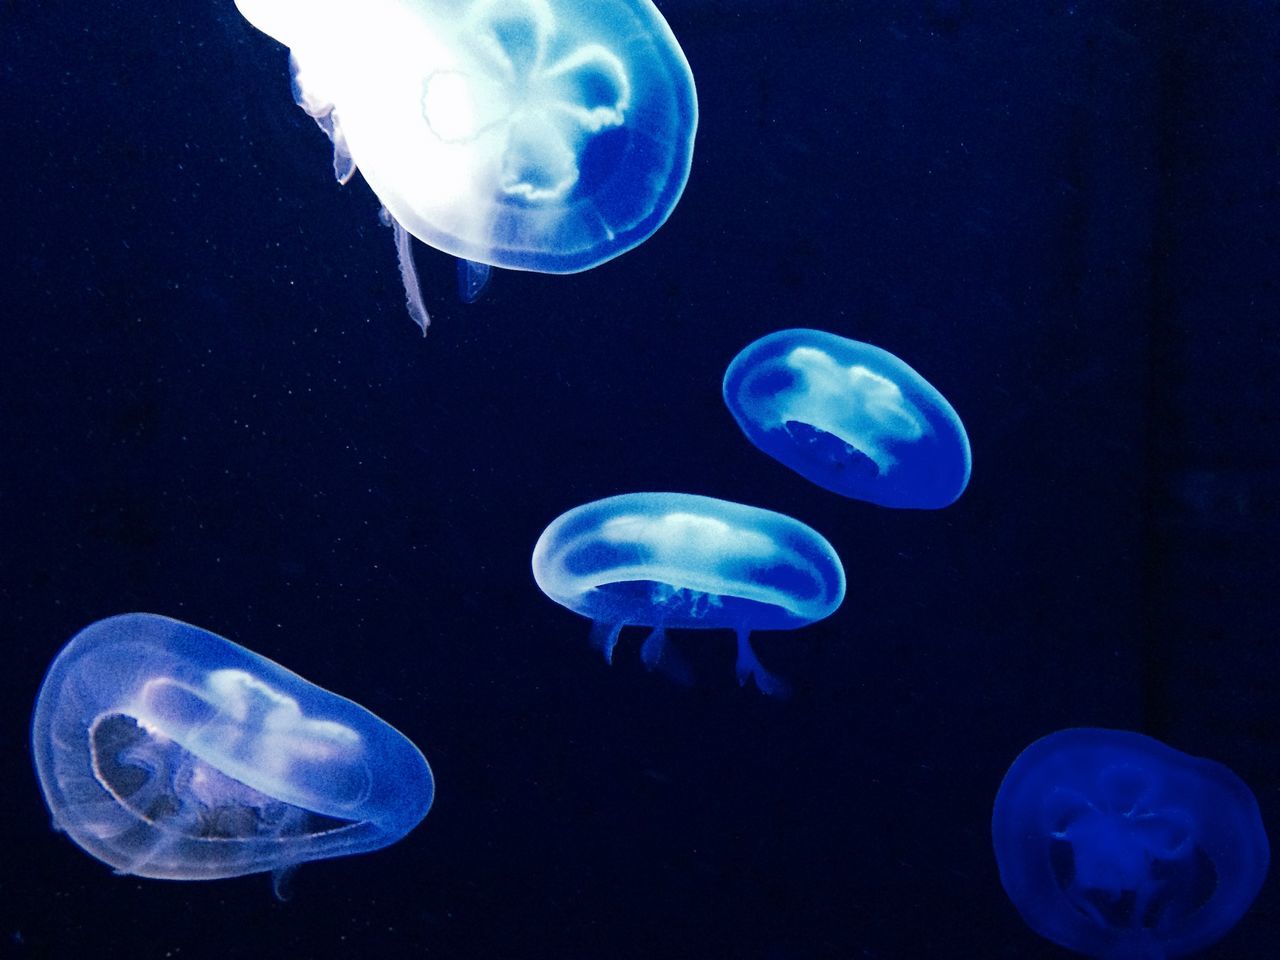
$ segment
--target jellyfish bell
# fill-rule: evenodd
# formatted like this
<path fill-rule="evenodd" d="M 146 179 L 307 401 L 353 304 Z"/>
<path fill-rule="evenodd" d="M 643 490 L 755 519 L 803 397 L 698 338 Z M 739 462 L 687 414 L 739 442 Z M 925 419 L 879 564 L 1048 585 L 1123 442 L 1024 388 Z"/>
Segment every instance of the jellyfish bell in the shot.
<path fill-rule="evenodd" d="M 752 629 L 792 629 L 827 617 L 841 604 L 845 589 L 844 570 L 834 549 L 825 538 L 801 522 L 775 512 L 709 497 L 680 493 L 633 493 L 606 498 L 574 508 L 554 520 L 539 538 L 531 558 L 535 581 L 552 600 L 594 621 L 592 640 L 610 662 L 621 629 L 628 624 L 652 628 L 640 652 L 645 665 L 660 667 L 682 680 L 686 671 L 667 642 L 666 628 L 730 628 L 738 638 L 737 675 L 741 685 L 751 679 L 763 693 L 784 695 L 787 685 L 761 665 L 748 639 Z"/>
<path fill-rule="evenodd" d="M 1228 768 L 1212 760 L 1190 756 L 1159 741 L 1131 731 L 1079 728 L 1054 732 L 1030 744 L 1011 765 L 998 790 L 992 814 L 992 840 L 1002 885 L 1027 924 L 1041 936 L 1086 956 L 1115 960 L 1177 957 L 1197 952 L 1224 936 L 1247 911 L 1263 884 L 1269 865 L 1269 844 L 1256 800 L 1250 788 Z"/>
<path fill-rule="evenodd" d="M 291 49 L 295 98 L 333 140 L 335 176 L 344 181 L 357 168 L 379 198 L 393 227 L 472 264 L 549 273 L 571 273 L 589 269 L 637 246 L 665 222 L 679 200 L 689 173 L 697 118 L 696 94 L 688 62 L 665 20 L 649 0 L 362 0 L 357 16 L 334 0 L 235 0 L 245 19 Z M 466 273 L 474 296 L 485 271 L 473 268 Z M 397 236 L 402 262 L 411 248 Z"/>
<path fill-rule="evenodd" d="M 282 873 L 302 862 L 375 850 L 399 840 L 423 819 L 432 804 L 435 784 L 424 756 L 406 737 L 367 710 L 218 635 L 166 617 L 137 613 L 108 618 L 83 629 L 55 657 L 37 698 L 32 725 L 32 747 L 38 777 L 55 825 L 87 852 L 123 873 L 162 879 L 205 880 L 259 872 Z"/>
<path fill-rule="evenodd" d="M 746 436 L 758 448 L 816 484 L 841 495 L 888 507 L 927 509 L 946 507 L 960 496 L 970 480 L 971 456 L 967 433 L 957 413 L 939 391 L 901 359 L 876 346 L 821 331 L 801 328 L 776 331 L 749 344 L 730 363 L 723 381 L 723 395 L 728 408 Z"/>

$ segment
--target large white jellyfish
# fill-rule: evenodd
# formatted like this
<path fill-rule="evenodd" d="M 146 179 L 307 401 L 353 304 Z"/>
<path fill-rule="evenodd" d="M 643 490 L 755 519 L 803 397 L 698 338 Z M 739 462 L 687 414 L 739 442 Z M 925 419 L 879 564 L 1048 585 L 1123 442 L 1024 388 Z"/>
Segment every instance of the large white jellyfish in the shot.
<path fill-rule="evenodd" d="M 243 16 L 291 50 L 296 100 L 333 139 L 335 174 L 344 183 L 357 167 L 382 202 L 397 239 L 412 314 L 424 328 L 427 321 L 414 276 L 408 234 L 463 260 L 464 296 L 476 295 L 489 266 L 569 274 L 596 266 L 640 244 L 670 216 L 688 178 L 697 119 L 696 93 L 688 64 L 668 24 L 648 0 L 335 0 L 235 0 Z"/>

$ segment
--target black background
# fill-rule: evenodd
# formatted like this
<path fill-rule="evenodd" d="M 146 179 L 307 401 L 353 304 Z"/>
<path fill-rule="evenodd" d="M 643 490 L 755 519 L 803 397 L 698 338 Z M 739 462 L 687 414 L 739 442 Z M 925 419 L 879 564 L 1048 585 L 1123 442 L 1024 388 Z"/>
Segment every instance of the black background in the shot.
<path fill-rule="evenodd" d="M 990 804 L 1006 766 L 1031 739 L 1072 724 L 1134 728 L 1229 765 L 1254 788 L 1273 836 L 1280 837 L 1277 635 L 1279 511 L 1280 4 L 1258 0 L 759 2 L 672 0 L 662 5 L 696 75 L 702 117 L 689 187 L 669 223 L 633 253 L 576 277 L 498 272 L 478 304 L 458 303 L 451 258 L 417 248 L 435 325 L 424 340 L 406 317 L 391 239 L 363 182 L 333 184 L 327 141 L 290 99 L 284 50 L 244 22 L 231 3 L 0 1 L 0 140 L 3 150 L 0 538 L 1 955 L 18 957 L 867 958 L 1064 958 L 1023 924 L 1000 887 L 989 843 Z M 115 876 L 51 829 L 30 764 L 28 717 L 45 667 L 64 641 L 94 619 L 135 609 L 168 614 L 225 635 L 370 708 L 420 744 L 437 774 L 437 802 L 423 825 L 391 849 L 302 867 L 290 902 L 277 903 L 264 876 L 186 884 Z M 566 508 L 617 492 L 672 489 L 724 497 L 790 513 L 823 531 L 844 558 L 850 585 L 843 608 L 818 626 L 756 637 L 762 660 L 797 687 L 789 703 L 735 685 L 729 633 L 678 633 L 701 678 L 689 691 L 643 671 L 629 631 L 610 670 L 586 645 L 587 623 L 543 597 L 529 575 L 529 552 L 542 527 Z M 968 493 L 944 512 L 887 511 L 825 493 L 759 453 L 737 431 L 718 394 L 725 365 L 752 338 L 793 324 L 814 326 L 881 345 L 912 364 L 951 400 L 970 430 L 975 468 Z M 1268 957 L 1280 939 L 1280 895 L 1273 877 L 1244 921 L 1204 958 Z"/>

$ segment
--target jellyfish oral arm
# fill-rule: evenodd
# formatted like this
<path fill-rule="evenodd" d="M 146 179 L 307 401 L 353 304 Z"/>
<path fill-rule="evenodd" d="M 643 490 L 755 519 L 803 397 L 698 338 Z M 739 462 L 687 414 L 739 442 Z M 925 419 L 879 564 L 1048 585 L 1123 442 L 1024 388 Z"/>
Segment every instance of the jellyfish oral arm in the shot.
<path fill-rule="evenodd" d="M 652 670 L 656 669 L 681 686 L 691 686 L 693 681 L 692 669 L 687 661 L 669 641 L 664 627 L 661 623 L 655 626 L 642 644 L 640 654 L 641 660 L 647 669 Z"/>
<path fill-rule="evenodd" d="M 424 337 L 431 322 L 426 306 L 413 257 L 413 238 L 398 221 L 396 221 L 384 207 L 380 212 L 381 219 L 392 228 L 397 252 L 398 266 L 406 297 L 406 304 L 410 317 L 421 329 Z"/>
<path fill-rule="evenodd" d="M 457 263 L 459 296 L 466 303 L 473 303 L 482 295 L 490 279 L 491 269 L 489 264 L 460 258 Z"/>
<path fill-rule="evenodd" d="M 760 662 L 750 642 L 748 629 L 740 625 L 737 629 L 737 655 L 735 673 L 740 686 L 745 686 L 749 678 L 753 681 L 758 690 L 766 695 L 784 698 L 790 695 L 790 687 L 787 682 L 766 669 Z"/>
<path fill-rule="evenodd" d="M 332 103 L 315 92 L 307 83 L 307 77 L 296 55 L 290 54 L 290 68 L 293 93 L 296 104 L 313 118 L 332 143 L 333 149 L 333 167 L 335 178 L 339 184 L 346 185 L 356 172 L 356 165 L 347 145 L 346 138 Z"/>
<path fill-rule="evenodd" d="M 600 651 L 604 657 L 606 663 L 612 664 L 614 651 L 624 624 L 620 621 L 610 621 L 594 620 L 589 635 L 589 644 L 592 648 Z"/>

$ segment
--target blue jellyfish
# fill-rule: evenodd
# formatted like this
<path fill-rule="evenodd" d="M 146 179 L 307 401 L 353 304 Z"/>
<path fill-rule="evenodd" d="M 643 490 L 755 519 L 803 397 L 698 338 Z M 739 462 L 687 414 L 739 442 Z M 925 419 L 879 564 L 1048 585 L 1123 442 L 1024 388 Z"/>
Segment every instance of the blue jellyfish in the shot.
<path fill-rule="evenodd" d="M 1027 747 L 1011 766 L 996 796 L 993 818 L 994 849 L 1003 886 L 1025 921 L 1041 936 L 1079 953 L 1108 960 L 1159 960 L 1187 955 L 1218 940 L 1240 919 L 1258 893 L 1268 868 L 1269 846 L 1253 793 L 1233 772 L 1216 762 L 1193 757 L 1138 733 L 1098 729 L 1069 729 L 1046 736 Z"/>
<path fill-rule="evenodd" d="M 846 588 L 842 564 L 830 543 L 806 525 L 778 513 L 713 498 L 681 493 L 633 493 L 603 499 L 574 508 L 554 520 L 540 536 L 531 558 L 535 580 L 548 597 L 593 621 L 592 642 L 610 662 L 621 629 L 628 624 L 652 628 L 640 651 L 645 665 L 661 667 L 677 679 L 687 679 L 687 670 L 667 643 L 665 628 L 730 628 L 737 632 L 737 677 L 741 685 L 749 678 L 766 694 L 785 695 L 787 685 L 761 666 L 748 639 L 752 629 L 790 629 L 825 618 L 840 605 Z"/>
<path fill-rule="evenodd" d="M 96 622 L 77 634 L 54 659 L 38 695 L 32 724 L 32 745 L 38 777 L 55 824 L 87 852 L 124 874 L 175 880 L 205 880 L 272 870 L 278 877 L 297 863 L 373 850 L 395 842 L 422 821 L 433 801 L 433 776 L 421 752 L 399 732 L 359 705 L 314 685 L 276 663 L 205 630 L 158 615 L 132 613 Z"/>
<path fill-rule="evenodd" d="M 941 508 L 957 500 L 969 481 L 971 461 L 968 439 L 958 415 L 941 394 L 908 365 L 890 353 L 868 344 L 811 329 L 790 329 L 769 334 L 748 345 L 731 361 L 722 384 L 725 401 L 744 433 L 761 450 L 818 485 L 839 494 L 888 507 Z"/>
<path fill-rule="evenodd" d="M 464 260 L 459 279 L 466 299 L 475 299 L 491 266 L 548 273 L 573 273 L 596 266 L 638 245 L 664 223 L 679 200 L 689 173 L 698 113 L 693 79 L 685 56 L 665 20 L 650 0 L 359 0 L 235 0 L 244 18 L 291 49 L 295 99 L 333 140 L 335 175 L 344 183 L 358 167 L 384 206 L 386 220 L 394 226 L 411 313 L 421 326 L 428 322 L 414 272 L 408 235 Z"/>

